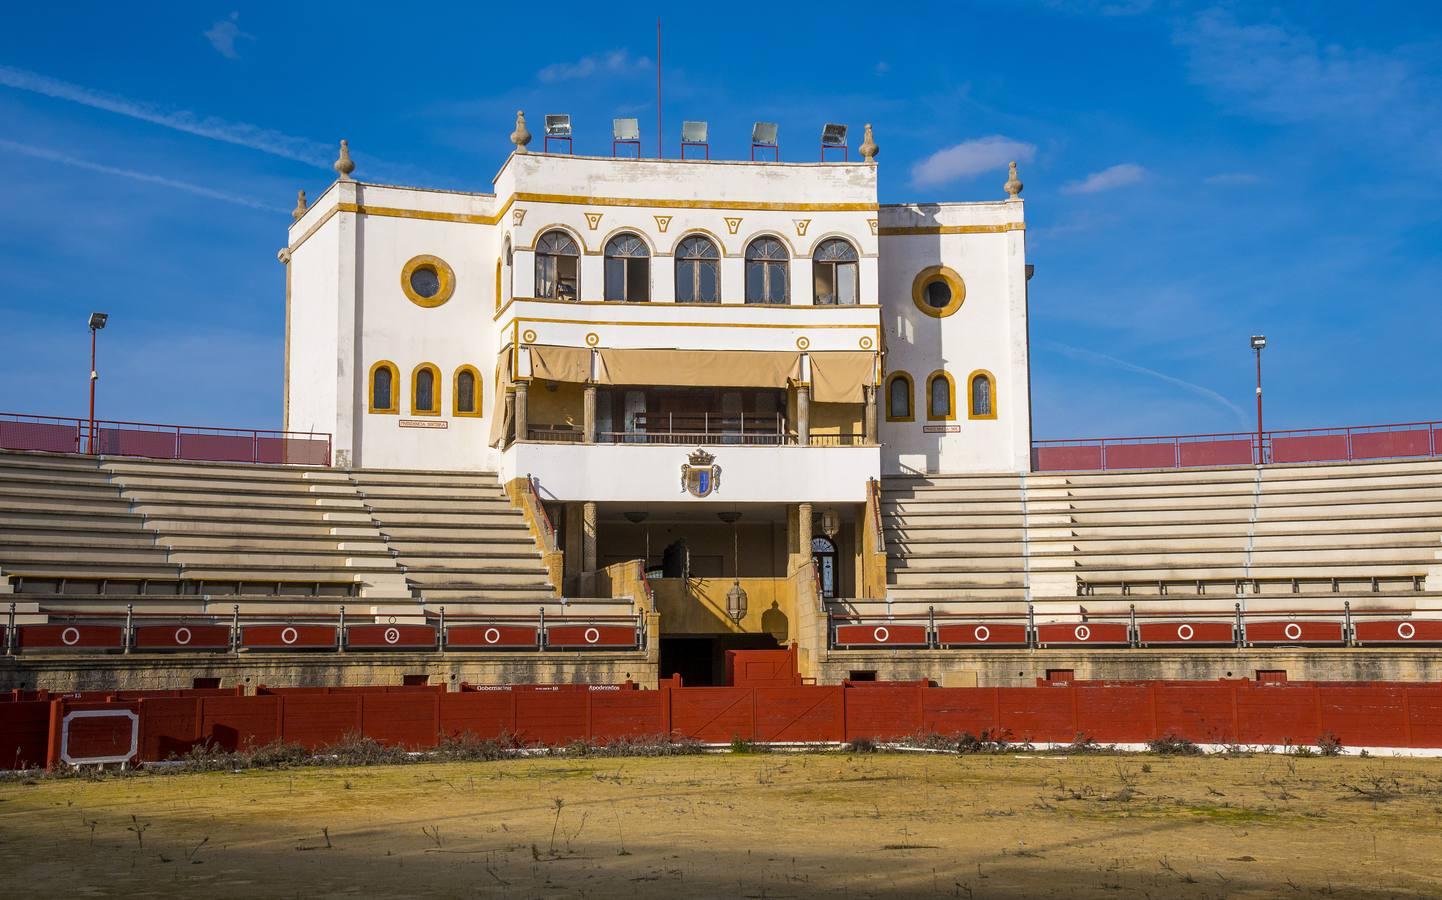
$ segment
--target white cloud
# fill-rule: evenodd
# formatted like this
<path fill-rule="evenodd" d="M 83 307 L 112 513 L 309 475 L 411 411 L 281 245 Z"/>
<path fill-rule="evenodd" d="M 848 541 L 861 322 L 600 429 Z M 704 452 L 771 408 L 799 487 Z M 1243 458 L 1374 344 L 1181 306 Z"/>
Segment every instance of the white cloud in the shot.
<path fill-rule="evenodd" d="M 1147 173 L 1143 167 L 1134 163 L 1121 163 L 1091 174 L 1079 181 L 1070 182 L 1062 187 L 1062 192 L 1069 194 L 1089 194 L 1107 191 L 1137 183 L 1144 179 Z"/>
<path fill-rule="evenodd" d="M 287 209 L 258 201 L 250 198 L 215 190 L 204 186 L 162 176 L 95 163 L 67 155 L 47 148 L 0 139 L 0 151 L 8 151 L 30 157 L 90 171 L 152 184 L 231 204 L 272 212 L 285 213 Z"/>
<path fill-rule="evenodd" d="M 232 12 L 229 18 L 218 21 L 207 31 L 203 33 L 215 49 L 224 57 L 234 60 L 241 58 L 235 47 L 236 39 L 243 38 L 254 40 L 254 36 L 240 30 L 238 23 L 239 12 Z"/>
<path fill-rule="evenodd" d="M 1262 182 L 1262 177 L 1254 173 L 1244 172 L 1232 172 L 1228 173 L 1219 173 L 1203 178 L 1204 184 L 1218 186 L 1244 186 L 1257 184 Z"/>
<path fill-rule="evenodd" d="M 1004 171 L 1010 161 L 1029 162 L 1035 157 L 1036 149 L 1034 145 L 998 135 L 994 135 L 962 142 L 938 151 L 912 166 L 910 183 L 917 187 L 931 187 L 949 183 L 989 171 Z"/>
<path fill-rule="evenodd" d="M 329 170 L 335 157 L 334 147 L 244 123 L 236 123 L 209 116 L 202 117 L 187 111 L 166 111 L 152 105 L 117 96 L 103 94 L 87 88 L 23 70 L 0 65 L 0 85 L 71 102 L 143 121 L 174 130 L 251 149 Z"/>
<path fill-rule="evenodd" d="M 620 49 L 597 55 L 587 56 L 570 63 L 554 63 L 541 69 L 537 76 L 540 81 L 550 83 L 587 78 L 600 74 L 624 74 L 649 69 L 653 64 L 647 56 L 632 58 L 628 50 Z"/>

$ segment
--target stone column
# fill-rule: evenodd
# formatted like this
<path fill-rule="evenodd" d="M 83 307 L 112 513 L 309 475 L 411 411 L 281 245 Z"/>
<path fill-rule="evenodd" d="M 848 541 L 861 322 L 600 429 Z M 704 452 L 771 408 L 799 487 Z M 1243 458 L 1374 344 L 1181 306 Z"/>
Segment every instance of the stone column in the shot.
<path fill-rule="evenodd" d="M 809 414 L 811 388 L 807 385 L 799 385 L 797 389 L 796 403 L 797 413 L 797 424 L 798 444 L 803 447 L 809 446 L 810 428 Z"/>
<path fill-rule="evenodd" d="M 864 386 L 865 404 L 863 422 L 863 442 L 868 445 L 879 443 L 877 432 L 877 407 L 876 386 Z"/>
<path fill-rule="evenodd" d="M 798 507 L 798 550 L 801 556 L 800 564 L 804 565 L 811 557 L 811 549 L 813 522 L 813 508 L 811 503 L 800 503 Z"/>
<path fill-rule="evenodd" d="M 583 416 L 584 442 L 588 444 L 596 443 L 596 419 L 597 389 L 595 385 L 588 384 L 584 387 L 583 402 Z"/>
<path fill-rule="evenodd" d="M 528 441 L 528 381 L 516 381 L 514 395 L 514 413 L 515 441 Z"/>
<path fill-rule="evenodd" d="M 588 573 L 597 570 L 597 506 L 595 502 L 587 501 L 582 505 L 582 571 Z"/>

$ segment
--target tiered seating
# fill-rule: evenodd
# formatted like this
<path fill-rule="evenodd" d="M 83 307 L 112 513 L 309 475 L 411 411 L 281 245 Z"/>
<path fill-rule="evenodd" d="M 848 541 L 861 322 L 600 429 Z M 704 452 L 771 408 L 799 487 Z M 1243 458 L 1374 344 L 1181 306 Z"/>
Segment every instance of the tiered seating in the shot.
<path fill-rule="evenodd" d="M 449 613 L 497 613 L 534 614 L 538 606 L 556 602 L 556 589 L 548 583 L 546 570 L 522 512 L 513 506 L 494 475 L 486 473 L 431 472 L 394 470 L 356 470 L 349 474 L 368 512 L 393 551 L 415 593 L 430 607 L 445 605 Z"/>
<path fill-rule="evenodd" d="M 888 550 L 889 587 L 886 603 L 848 601 L 834 611 L 852 616 L 1009 618 L 1029 607 L 1038 622 L 1118 622 L 1135 612 L 1141 622 L 1182 612 L 1207 615 L 1222 623 L 1240 601 L 1249 620 L 1270 613 L 1342 618 L 1348 606 L 1354 615 L 1392 613 L 1434 616 L 1442 604 L 1442 585 L 1436 583 L 1442 541 L 1442 461 L 1419 461 L 1231 469 L 1005 476 L 971 475 L 885 478 L 882 487 L 882 510 Z M 1267 629 L 1248 627 L 1248 640 L 1260 639 Z"/>

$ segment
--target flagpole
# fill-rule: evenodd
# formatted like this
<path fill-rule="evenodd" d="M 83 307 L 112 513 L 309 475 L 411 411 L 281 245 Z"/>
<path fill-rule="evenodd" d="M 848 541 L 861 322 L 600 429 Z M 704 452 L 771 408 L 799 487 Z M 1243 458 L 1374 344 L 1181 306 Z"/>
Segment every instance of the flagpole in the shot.
<path fill-rule="evenodd" d="M 658 15 L 657 24 L 657 128 L 658 159 L 664 157 L 662 129 L 662 95 L 661 62 L 662 45 L 661 38 L 661 20 Z"/>

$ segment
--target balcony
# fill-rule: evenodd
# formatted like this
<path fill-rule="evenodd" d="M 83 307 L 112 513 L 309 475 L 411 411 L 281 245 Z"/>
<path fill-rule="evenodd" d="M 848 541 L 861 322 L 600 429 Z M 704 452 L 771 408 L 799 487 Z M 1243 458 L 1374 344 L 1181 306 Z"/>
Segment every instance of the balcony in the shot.
<path fill-rule="evenodd" d="M 699 415 L 640 415 L 634 416 L 634 427 L 624 431 L 598 431 L 595 444 L 636 445 L 796 446 L 800 443 L 797 432 L 787 429 L 785 420 L 779 417 Z M 536 424 L 527 427 L 527 441 L 547 443 L 585 443 L 585 431 L 572 425 Z M 847 431 L 831 433 L 810 433 L 807 447 L 858 447 L 867 445 L 864 435 L 858 432 Z"/>

